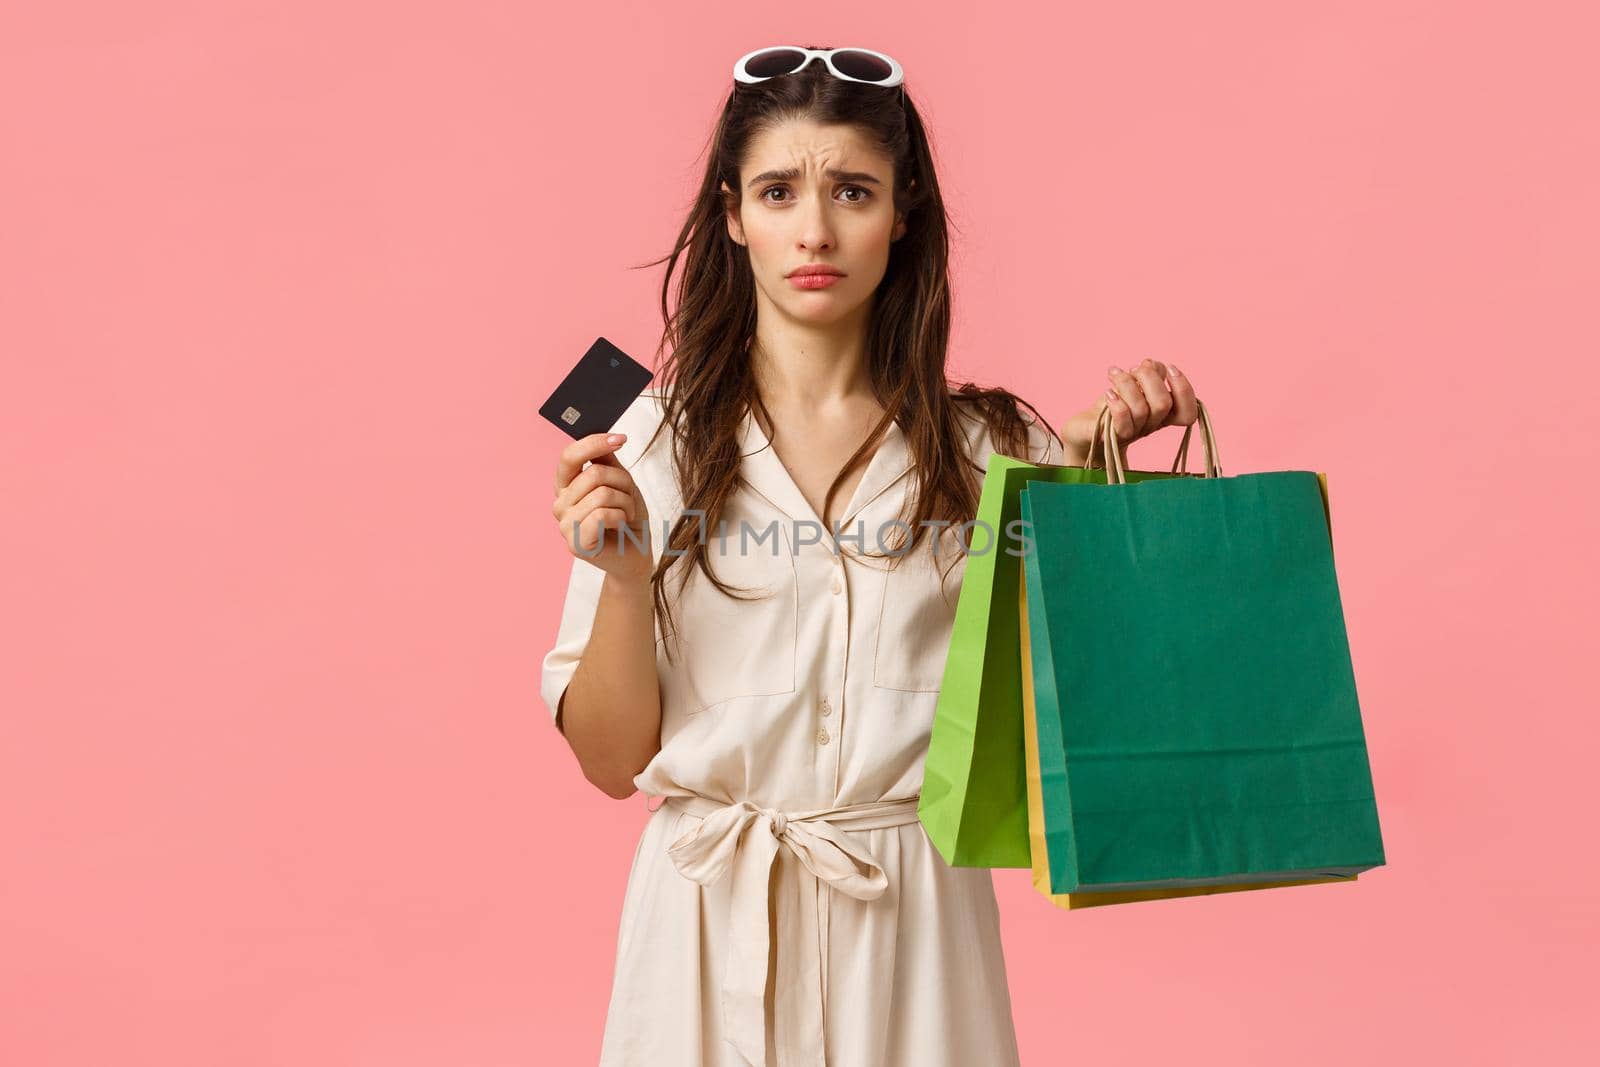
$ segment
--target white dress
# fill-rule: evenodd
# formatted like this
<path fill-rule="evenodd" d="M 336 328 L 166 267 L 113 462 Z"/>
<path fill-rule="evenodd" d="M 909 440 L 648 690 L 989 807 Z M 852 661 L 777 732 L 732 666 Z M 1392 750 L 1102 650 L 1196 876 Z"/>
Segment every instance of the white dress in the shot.
<path fill-rule="evenodd" d="M 646 820 L 634 857 L 620 921 L 613 983 L 601 1054 L 601 1067 L 788 1067 L 1005 1067 L 1019 1062 L 990 870 L 950 867 L 929 841 L 914 813 L 965 560 L 957 556 L 941 599 L 938 574 L 952 559 L 948 539 L 935 562 L 932 534 L 894 569 L 852 553 L 890 548 L 915 475 L 901 426 L 889 427 L 842 516 L 843 554 L 836 554 L 816 515 L 747 409 L 741 425 L 742 480 L 728 502 L 726 551 L 708 529 L 709 563 L 723 581 L 771 594 L 754 602 L 725 598 L 696 571 L 673 608 L 681 639 L 677 662 L 668 663 L 657 619 L 657 658 L 662 697 L 662 748 L 633 782 L 644 794 L 665 798 Z M 615 428 L 630 437 L 618 454 L 647 501 L 654 554 L 662 554 L 662 523 L 682 512 L 666 430 L 647 454 L 639 455 L 661 418 L 659 390 L 634 402 Z M 556 643 L 544 659 L 540 694 L 553 715 L 588 640 L 604 574 L 575 556 Z M 1031 423 L 1028 460 L 1061 463 L 1059 444 Z M 972 417 L 968 453 L 982 466 L 993 449 L 987 430 Z"/>

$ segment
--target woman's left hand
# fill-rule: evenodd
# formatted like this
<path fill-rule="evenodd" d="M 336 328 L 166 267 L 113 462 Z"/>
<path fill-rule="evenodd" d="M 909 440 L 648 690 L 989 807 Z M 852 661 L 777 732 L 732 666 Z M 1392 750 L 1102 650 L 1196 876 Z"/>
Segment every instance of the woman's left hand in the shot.
<path fill-rule="evenodd" d="M 1107 369 L 1111 387 L 1104 391 L 1092 406 L 1071 420 L 1068 435 L 1080 455 L 1086 452 L 1094 429 L 1106 407 L 1111 408 L 1113 432 L 1123 455 L 1128 444 L 1167 425 L 1191 425 L 1198 419 L 1198 411 L 1194 389 L 1187 377 L 1177 367 L 1146 358 L 1129 372 L 1113 365 Z"/>

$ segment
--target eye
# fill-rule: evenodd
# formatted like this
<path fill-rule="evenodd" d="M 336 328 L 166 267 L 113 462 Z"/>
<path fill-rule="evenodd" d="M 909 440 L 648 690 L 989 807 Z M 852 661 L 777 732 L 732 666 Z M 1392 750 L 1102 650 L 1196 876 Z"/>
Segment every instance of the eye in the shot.
<path fill-rule="evenodd" d="M 857 204 L 863 203 L 872 197 L 872 192 L 864 187 L 857 185 L 848 185 L 844 187 L 844 191 L 854 190 L 863 195 L 853 199 L 847 199 L 846 203 Z M 778 190 L 787 191 L 787 186 L 779 184 L 768 187 L 761 192 L 760 198 L 770 203 L 780 203 L 778 200 L 769 199 L 768 194 Z"/>

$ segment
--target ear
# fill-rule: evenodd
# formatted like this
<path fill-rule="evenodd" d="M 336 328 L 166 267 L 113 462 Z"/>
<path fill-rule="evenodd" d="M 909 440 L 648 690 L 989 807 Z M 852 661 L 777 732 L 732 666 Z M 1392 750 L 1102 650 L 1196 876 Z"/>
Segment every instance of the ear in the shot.
<path fill-rule="evenodd" d="M 897 213 L 895 226 L 892 232 L 891 241 L 897 240 L 904 236 L 907 228 L 904 213 Z M 907 187 L 908 191 L 915 189 L 917 183 L 915 178 L 911 178 Z"/>
<path fill-rule="evenodd" d="M 734 195 L 724 180 L 719 186 L 724 199 L 726 223 L 730 237 L 738 244 L 744 245 L 745 241 Z"/>

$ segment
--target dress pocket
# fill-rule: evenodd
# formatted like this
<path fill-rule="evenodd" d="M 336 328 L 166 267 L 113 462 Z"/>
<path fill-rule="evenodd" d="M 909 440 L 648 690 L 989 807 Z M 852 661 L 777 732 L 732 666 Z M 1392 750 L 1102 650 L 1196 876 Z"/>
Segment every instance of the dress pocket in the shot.
<path fill-rule="evenodd" d="M 917 549 L 897 561 L 885 560 L 879 564 L 890 568 L 882 575 L 882 598 L 874 655 L 873 681 L 876 687 L 915 692 L 937 692 L 941 686 L 966 561 L 964 556 L 956 559 L 952 568 L 951 552 L 960 552 L 944 543 L 936 560 L 933 550 L 933 538 L 931 530 Z"/>
<path fill-rule="evenodd" d="M 795 559 L 785 531 L 778 525 L 758 543 L 753 531 L 742 546 L 737 522 L 731 523 L 725 543 L 708 534 L 706 541 L 707 563 L 720 580 L 734 587 L 739 596 L 758 598 L 743 600 L 719 591 L 696 566 L 675 606 L 685 675 L 688 684 L 690 715 L 740 698 L 786 694 L 796 690 L 796 672 L 799 596 Z"/>

